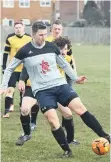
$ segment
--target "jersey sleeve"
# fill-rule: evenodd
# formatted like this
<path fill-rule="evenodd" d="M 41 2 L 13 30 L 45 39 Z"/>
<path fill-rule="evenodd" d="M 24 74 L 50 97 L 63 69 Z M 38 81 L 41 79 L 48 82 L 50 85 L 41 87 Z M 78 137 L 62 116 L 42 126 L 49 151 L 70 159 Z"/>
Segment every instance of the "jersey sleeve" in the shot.
<path fill-rule="evenodd" d="M 8 39 L 9 39 L 9 35 L 6 39 L 5 47 L 4 47 L 3 60 L 2 67 L 4 71 L 6 69 L 6 65 L 9 52 L 10 54 L 11 47 L 10 43 Z"/>
<path fill-rule="evenodd" d="M 19 80 L 21 80 L 25 82 L 29 79 L 29 76 L 25 67 L 23 67 L 22 72 L 21 72 Z"/>
<path fill-rule="evenodd" d="M 3 58 L 2 69 L 5 70 L 6 69 L 6 65 L 8 56 L 8 54 L 4 53 Z"/>
<path fill-rule="evenodd" d="M 9 40 L 9 35 L 6 39 L 4 50 L 4 54 L 9 54 L 11 49 L 11 46 Z"/>

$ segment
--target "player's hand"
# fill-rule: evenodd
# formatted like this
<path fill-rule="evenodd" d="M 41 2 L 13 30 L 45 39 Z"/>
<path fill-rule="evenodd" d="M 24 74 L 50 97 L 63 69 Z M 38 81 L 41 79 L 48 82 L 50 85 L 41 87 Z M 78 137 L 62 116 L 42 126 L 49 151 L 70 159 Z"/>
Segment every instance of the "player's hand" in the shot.
<path fill-rule="evenodd" d="M 20 80 L 18 84 L 18 88 L 20 92 L 24 93 L 25 91 L 25 82 L 21 80 Z"/>
<path fill-rule="evenodd" d="M 88 80 L 86 76 L 79 76 L 77 80 L 76 81 L 77 84 L 82 84 L 87 80 Z"/>

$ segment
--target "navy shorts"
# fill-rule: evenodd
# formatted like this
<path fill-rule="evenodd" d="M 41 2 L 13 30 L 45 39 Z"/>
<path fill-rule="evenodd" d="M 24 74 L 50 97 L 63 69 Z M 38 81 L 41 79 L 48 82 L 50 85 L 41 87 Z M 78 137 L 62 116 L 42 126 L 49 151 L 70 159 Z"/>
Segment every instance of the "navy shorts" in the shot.
<path fill-rule="evenodd" d="M 68 106 L 68 105 L 71 101 L 73 99 L 79 96 L 77 94 L 68 84 L 63 84 L 65 85 L 58 86 L 48 89 L 37 92 L 36 96 L 34 97 L 37 99 L 39 106 L 40 107 L 42 112 L 44 113 L 50 109 L 55 108 L 55 109 L 58 108 L 57 102 L 58 102 L 62 105 L 64 106 Z"/>
<path fill-rule="evenodd" d="M 8 83 L 8 87 L 14 87 L 15 89 L 16 85 L 16 84 L 19 80 L 20 76 L 20 72 L 13 72 Z"/>

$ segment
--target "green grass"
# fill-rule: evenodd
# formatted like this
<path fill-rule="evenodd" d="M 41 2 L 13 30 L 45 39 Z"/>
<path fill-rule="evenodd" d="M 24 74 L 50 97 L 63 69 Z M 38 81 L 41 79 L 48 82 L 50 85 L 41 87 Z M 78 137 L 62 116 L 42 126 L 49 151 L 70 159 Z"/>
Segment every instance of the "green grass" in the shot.
<path fill-rule="evenodd" d="M 60 159 L 59 157 L 63 152 L 58 145 L 50 132 L 50 128 L 47 122 L 44 117 L 40 111 L 38 118 L 38 126 L 37 130 L 32 133 L 32 139 L 26 143 L 22 147 L 18 147 L 14 144 L 22 131 L 19 118 L 19 98 L 18 91 L 16 91 L 15 98 L 15 112 L 11 113 L 9 119 L 2 119 L 1 124 L 2 129 L 1 136 L 1 154 L 2 162 L 67 162 L 98 162 L 96 161 L 103 162 L 110 162 L 110 157 L 109 153 L 103 156 L 99 156 L 92 152 L 91 148 L 91 144 L 94 139 L 98 136 L 91 130 L 85 126 L 79 117 L 74 114 L 75 130 L 75 138 L 79 140 L 81 144 L 78 146 L 71 146 L 73 153 L 74 157 L 70 159 Z M 109 46 L 73 46 L 74 55 L 76 61 L 78 74 L 82 75 L 85 74 L 88 78 L 88 82 L 83 85 L 74 85 L 75 88 L 85 105 L 87 106 L 88 110 L 92 112 L 98 119 L 106 131 L 109 132 L 110 128 L 110 93 L 109 86 L 110 88 L 109 71 Z M 4 99 L 2 99 L 2 113 L 4 108 Z M 58 113 L 61 118 L 60 114 Z"/>

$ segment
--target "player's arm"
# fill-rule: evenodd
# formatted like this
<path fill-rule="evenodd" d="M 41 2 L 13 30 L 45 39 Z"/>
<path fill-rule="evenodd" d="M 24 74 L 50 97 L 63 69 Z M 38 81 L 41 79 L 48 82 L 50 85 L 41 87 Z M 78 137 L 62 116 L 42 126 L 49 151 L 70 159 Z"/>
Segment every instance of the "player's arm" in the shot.
<path fill-rule="evenodd" d="M 21 64 L 23 62 L 23 58 L 25 54 L 24 55 L 24 50 L 21 48 L 17 53 L 15 57 L 14 57 L 7 67 L 3 76 L 2 85 L 1 83 L 0 90 L 3 89 L 1 90 L 6 90 L 8 86 L 8 83 L 10 79 L 11 75 L 17 66 Z"/>
<path fill-rule="evenodd" d="M 21 80 L 25 82 L 25 81 L 29 79 L 29 76 L 25 67 L 23 67 L 22 72 L 21 72 L 19 80 Z"/>
<path fill-rule="evenodd" d="M 10 37 L 7 37 L 4 49 L 3 58 L 2 69 L 2 73 L 4 73 L 5 68 L 6 70 L 7 59 L 11 49 L 10 43 L 8 39 Z"/>
<path fill-rule="evenodd" d="M 20 75 L 18 86 L 19 92 L 20 90 L 23 94 L 25 91 L 25 84 L 29 78 L 29 76 L 25 67 L 24 66 Z"/>

